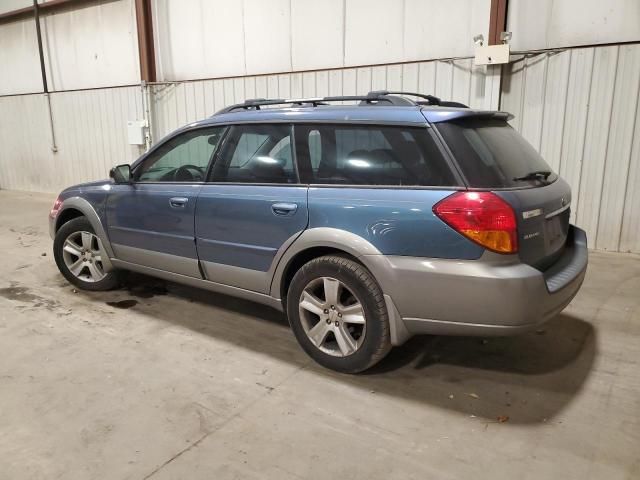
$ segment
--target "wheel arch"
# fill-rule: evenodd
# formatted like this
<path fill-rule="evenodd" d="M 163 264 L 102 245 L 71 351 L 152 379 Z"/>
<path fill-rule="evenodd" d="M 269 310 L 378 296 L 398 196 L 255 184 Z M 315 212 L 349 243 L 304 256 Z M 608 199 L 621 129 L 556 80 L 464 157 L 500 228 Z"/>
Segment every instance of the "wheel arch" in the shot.
<path fill-rule="evenodd" d="M 286 296 L 287 289 L 296 271 L 305 263 L 317 257 L 329 254 L 337 254 L 346 256 L 372 270 L 362 256 L 380 254 L 379 250 L 365 239 L 351 232 L 332 228 L 321 227 L 305 230 L 294 242 L 283 255 L 276 268 L 270 291 L 272 297 L 283 300 Z"/>
<path fill-rule="evenodd" d="M 316 258 L 328 255 L 338 255 L 346 257 L 358 263 L 363 264 L 358 258 L 343 250 L 332 247 L 316 246 L 314 247 L 310 247 L 297 253 L 287 264 L 283 272 L 283 277 L 280 286 L 279 296 L 283 303 L 283 308 L 286 300 L 286 295 L 290 284 L 296 272 L 306 263 Z"/>
<path fill-rule="evenodd" d="M 402 345 L 411 335 L 408 331 L 392 299 L 385 291 L 384 283 L 390 279 L 380 278 L 385 276 L 387 266 L 384 261 L 382 253 L 373 245 L 364 238 L 351 232 L 333 228 L 321 227 L 307 230 L 301 234 L 285 252 L 278 263 L 272 282 L 270 293 L 272 297 L 278 299 L 282 302 L 286 302 L 286 292 L 290 283 L 298 268 L 311 259 L 328 254 L 337 254 L 346 256 L 359 263 L 369 270 L 382 289 L 388 311 L 390 324 L 392 345 Z M 282 308 L 286 313 L 286 304 Z"/>
<path fill-rule="evenodd" d="M 70 207 L 65 209 L 58 214 L 56 218 L 55 228 L 54 233 L 56 233 L 63 225 L 69 221 L 79 217 L 85 216 L 83 212 L 74 207 Z"/>
<path fill-rule="evenodd" d="M 110 259 L 114 257 L 113 251 L 105 230 L 99 217 L 93 206 L 86 199 L 75 196 L 64 200 L 56 219 L 54 235 L 63 224 L 75 218 L 83 216 L 88 220 L 101 242 L 102 246 L 106 253 L 105 260 L 103 263 L 107 271 L 113 268 Z"/>

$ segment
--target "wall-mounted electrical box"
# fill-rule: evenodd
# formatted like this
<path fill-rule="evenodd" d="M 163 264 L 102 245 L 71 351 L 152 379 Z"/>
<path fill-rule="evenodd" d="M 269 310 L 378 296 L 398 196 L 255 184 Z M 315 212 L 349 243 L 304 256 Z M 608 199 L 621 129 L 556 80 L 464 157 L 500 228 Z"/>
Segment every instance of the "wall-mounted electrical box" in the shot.
<path fill-rule="evenodd" d="M 502 64 L 509 63 L 510 50 L 508 44 L 503 44 L 486 46 L 480 45 L 476 46 L 475 51 L 475 65 L 481 65 Z"/>
<path fill-rule="evenodd" d="M 127 121 L 127 125 L 128 143 L 131 145 L 145 145 L 145 136 L 147 125 L 146 120 L 131 120 Z"/>

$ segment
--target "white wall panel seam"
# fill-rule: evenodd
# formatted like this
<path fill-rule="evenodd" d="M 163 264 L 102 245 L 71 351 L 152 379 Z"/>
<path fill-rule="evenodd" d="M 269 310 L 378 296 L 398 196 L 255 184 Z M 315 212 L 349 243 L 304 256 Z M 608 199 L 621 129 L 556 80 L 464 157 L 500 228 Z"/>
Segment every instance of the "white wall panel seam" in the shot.
<path fill-rule="evenodd" d="M 604 161 L 602 169 L 603 173 L 601 180 L 599 195 L 598 207 L 602 207 L 602 201 L 604 193 L 605 180 L 609 154 L 609 143 L 611 135 L 611 131 L 608 127 L 606 136 Z M 616 49 L 616 56 L 613 81 L 612 80 L 613 88 L 612 102 L 609 111 L 609 120 L 606 125 L 611 126 L 614 112 L 613 106 L 615 101 L 617 77 L 618 77 L 618 71 L 620 51 L 619 45 Z M 596 224 L 594 229 L 595 235 L 595 244 L 598 245 L 599 241 L 599 233 L 600 217 L 599 213 L 596 217 Z"/>
<path fill-rule="evenodd" d="M 586 107 L 585 122 L 585 128 L 584 133 L 582 136 L 582 152 L 580 158 L 580 168 L 578 178 L 578 189 L 573 195 L 575 199 L 575 209 L 574 218 L 578 217 L 580 207 L 579 200 L 580 191 L 582 187 L 582 171 L 584 163 L 583 164 L 586 146 L 586 126 L 588 125 L 589 117 L 589 102 Z M 595 48 L 591 53 L 591 63 L 589 79 L 587 91 L 588 93 L 587 98 L 591 99 L 591 92 L 593 81 L 593 68 L 595 60 Z"/>
<path fill-rule="evenodd" d="M 547 83 L 548 76 L 547 76 L 549 65 L 549 55 L 547 54 L 544 59 L 543 81 L 541 99 L 542 97 L 542 103 L 540 115 L 540 129 L 544 125 L 545 111 L 547 103 L 546 101 Z M 542 150 L 542 141 L 543 137 L 542 132 L 540 133 L 537 148 L 538 152 Z"/>
<path fill-rule="evenodd" d="M 560 134 L 561 142 L 560 154 L 558 166 L 558 171 L 561 171 L 563 164 L 564 157 L 563 156 L 562 140 L 564 137 L 564 133 L 566 121 L 567 106 L 569 97 L 569 87 L 571 75 L 571 68 L 573 56 L 573 52 L 571 49 L 569 52 L 569 63 L 567 75 L 567 79 L 565 89 L 565 97 L 563 111 L 563 118 L 561 130 Z"/>
<path fill-rule="evenodd" d="M 520 111 L 519 119 L 517 120 L 519 128 L 519 130 L 522 130 L 524 121 L 525 104 L 526 94 L 525 96 L 526 88 L 527 72 L 528 60 L 529 56 L 524 56 L 522 66 L 523 70 L 522 77 L 522 82 L 520 88 L 520 103 L 519 107 Z"/>
<path fill-rule="evenodd" d="M 621 247 L 625 220 L 626 202 L 629 185 L 631 180 L 630 175 L 634 150 L 633 149 L 633 141 L 632 143 L 629 152 L 628 162 L 626 171 L 623 198 L 624 200 L 622 212 L 623 212 L 619 228 L 616 251 L 621 251 Z M 640 114 L 640 76 L 637 80 L 638 86 L 636 89 L 636 96 L 634 109 L 635 113 L 631 130 L 632 136 L 636 129 L 636 125 L 638 124 L 638 117 Z"/>

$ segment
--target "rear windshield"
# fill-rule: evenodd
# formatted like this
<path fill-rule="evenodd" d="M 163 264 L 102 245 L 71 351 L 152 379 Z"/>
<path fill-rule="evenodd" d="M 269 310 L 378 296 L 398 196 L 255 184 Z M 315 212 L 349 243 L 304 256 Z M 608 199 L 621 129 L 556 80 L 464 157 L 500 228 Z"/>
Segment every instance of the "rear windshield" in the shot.
<path fill-rule="evenodd" d="M 468 118 L 461 120 L 440 123 L 436 125 L 455 157 L 471 187 L 482 188 L 505 188 L 535 186 L 552 182 L 558 177 L 532 146 L 504 120 Z"/>
<path fill-rule="evenodd" d="M 382 186 L 452 186 L 457 184 L 451 170 L 427 129 L 421 128 L 368 125 L 318 125 L 302 124 L 295 126 L 296 150 L 299 169 L 302 181 L 306 183 L 322 184 L 369 185 Z"/>

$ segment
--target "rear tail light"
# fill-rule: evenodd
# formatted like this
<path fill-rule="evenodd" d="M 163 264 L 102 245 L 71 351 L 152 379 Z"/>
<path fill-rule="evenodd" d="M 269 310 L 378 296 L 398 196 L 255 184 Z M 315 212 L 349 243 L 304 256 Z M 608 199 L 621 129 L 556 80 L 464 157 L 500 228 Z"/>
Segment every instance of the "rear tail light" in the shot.
<path fill-rule="evenodd" d="M 58 197 L 55 201 L 51 209 L 50 213 L 50 217 L 55 219 L 57 215 L 62 203 L 62 201 L 60 197 Z"/>
<path fill-rule="evenodd" d="M 500 253 L 514 253 L 518 252 L 517 233 L 517 227 L 515 214 L 511 206 L 497 195 L 491 192 L 456 192 L 437 203 L 433 208 L 433 212 L 453 229 L 475 242 L 488 249 Z"/>

